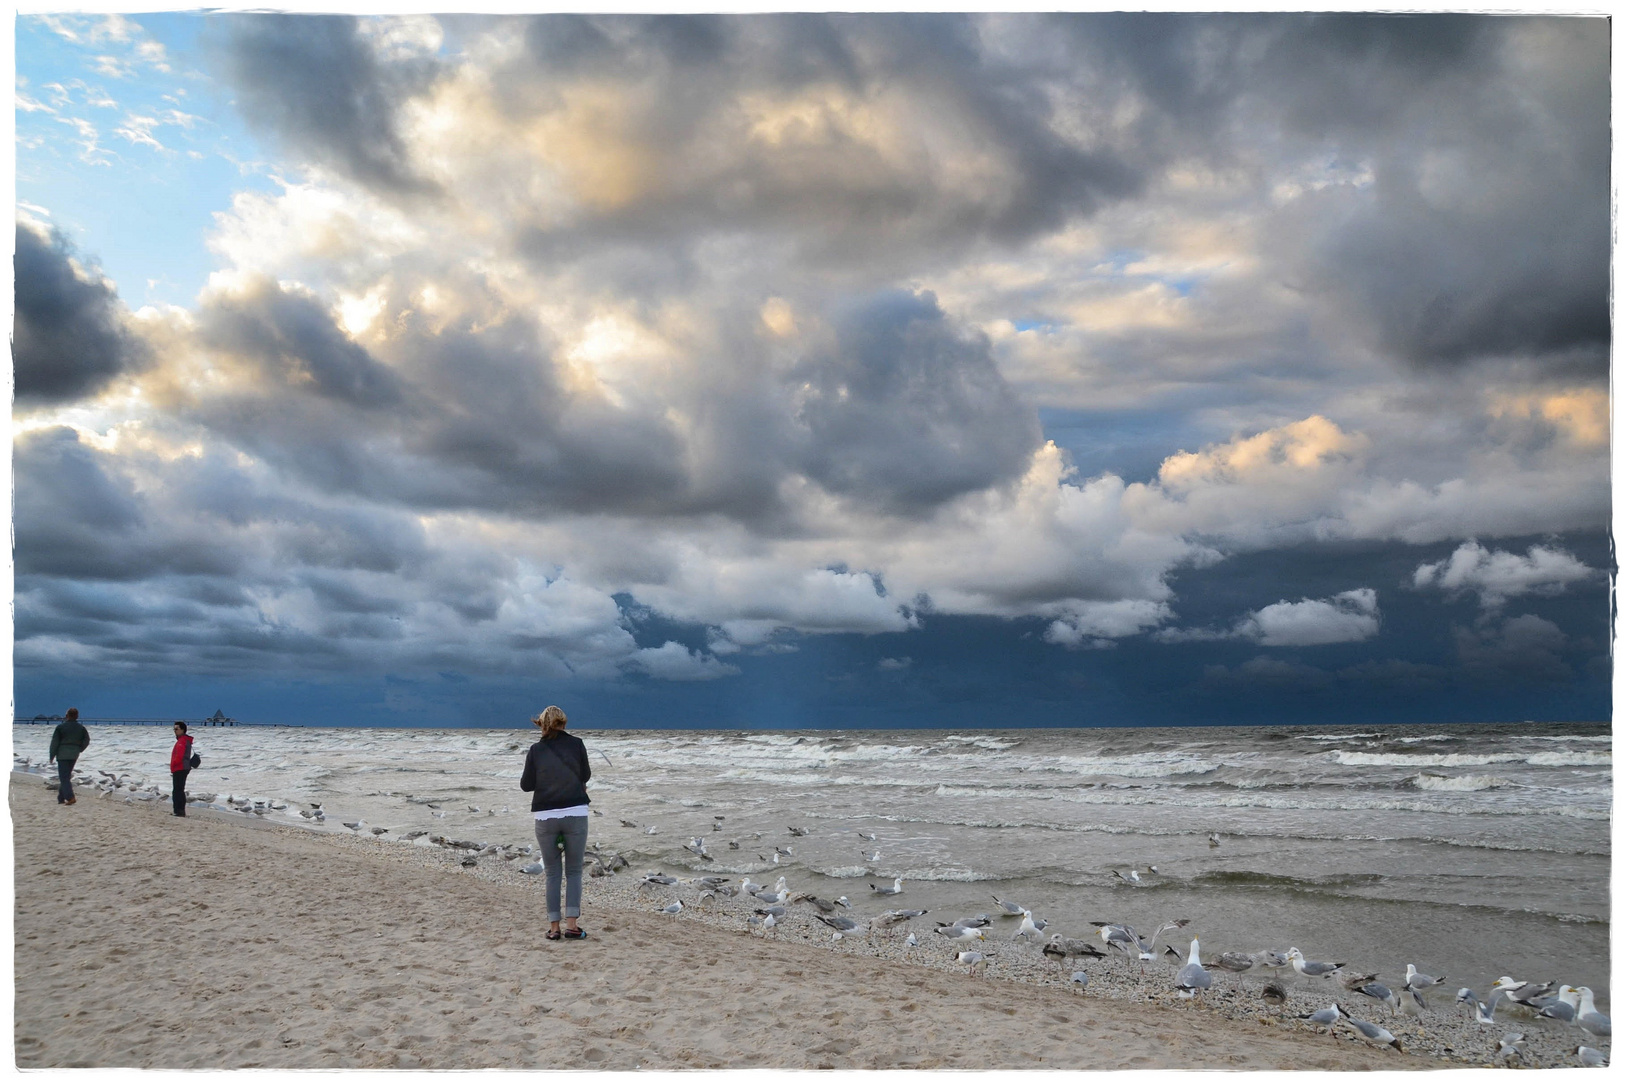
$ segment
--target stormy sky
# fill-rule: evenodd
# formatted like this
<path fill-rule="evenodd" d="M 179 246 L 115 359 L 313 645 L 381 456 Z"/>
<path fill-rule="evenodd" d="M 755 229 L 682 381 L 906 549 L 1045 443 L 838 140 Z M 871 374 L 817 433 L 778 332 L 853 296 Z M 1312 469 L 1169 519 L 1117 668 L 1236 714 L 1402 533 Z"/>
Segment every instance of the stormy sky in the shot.
<path fill-rule="evenodd" d="M 1607 720 L 1609 705 L 1610 92 L 1608 23 L 1596 17 L 1088 14 L 675 16 L 25 15 L 18 20 L 13 447 L 16 711 L 118 716 L 230 715 L 276 722 L 510 725 L 555 700 L 590 725 L 760 727 Z"/>

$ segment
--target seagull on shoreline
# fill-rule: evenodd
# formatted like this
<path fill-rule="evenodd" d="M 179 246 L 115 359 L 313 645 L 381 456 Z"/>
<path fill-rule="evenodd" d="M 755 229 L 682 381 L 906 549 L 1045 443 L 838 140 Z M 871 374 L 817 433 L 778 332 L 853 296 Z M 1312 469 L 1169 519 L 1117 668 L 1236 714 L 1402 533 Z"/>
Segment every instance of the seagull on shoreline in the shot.
<path fill-rule="evenodd" d="M 1414 964 L 1407 964 L 1407 971 L 1404 985 L 1411 989 L 1419 991 L 1426 990 L 1446 980 L 1444 976 L 1431 976 L 1419 973 Z"/>
<path fill-rule="evenodd" d="M 956 954 L 956 962 L 966 967 L 969 974 L 974 975 L 979 966 L 985 978 L 986 967 L 989 957 L 980 952 L 972 951 L 962 951 Z"/>
<path fill-rule="evenodd" d="M 1611 1019 L 1595 1008 L 1594 995 L 1591 988 L 1583 986 L 1577 990 L 1581 1000 L 1575 1016 L 1574 1023 L 1591 1034 L 1600 1037 L 1611 1037 Z"/>
<path fill-rule="evenodd" d="M 973 940 L 982 941 L 986 939 L 985 931 L 980 927 L 968 927 L 946 924 L 941 924 L 932 932 L 951 940 Z"/>
<path fill-rule="evenodd" d="M 888 887 L 872 884 L 870 886 L 873 891 L 878 895 L 885 895 L 889 896 L 902 894 L 903 890 L 903 877 L 896 877 L 892 886 Z"/>
<path fill-rule="evenodd" d="M 1188 999 L 1195 996 L 1196 992 L 1210 988 L 1212 984 L 1212 976 L 1201 964 L 1199 950 L 1199 938 L 1193 937 L 1188 955 L 1188 961 L 1176 977 L 1175 985 L 1181 997 Z"/>
<path fill-rule="evenodd" d="M 1373 982 L 1355 988 L 1355 992 L 1382 1002 L 1388 1005 L 1392 1015 L 1396 1016 L 1400 1014 L 1398 999 L 1392 990 L 1383 984 Z"/>
<path fill-rule="evenodd" d="M 1305 959 L 1303 954 L 1295 946 L 1288 949 L 1287 955 L 1295 971 L 1301 976 L 1327 978 L 1344 966 L 1344 962 L 1327 962 L 1309 961 Z"/>
<path fill-rule="evenodd" d="M 1576 1048 L 1576 1055 L 1583 1066 L 1588 1067 L 1605 1067 L 1608 1063 L 1608 1056 L 1600 1050 L 1582 1045 Z"/>
<path fill-rule="evenodd" d="M 1403 1047 L 1397 1038 L 1389 1031 L 1379 1025 L 1358 1019 L 1350 1015 L 1339 1005 L 1336 1007 L 1348 1022 L 1362 1038 L 1376 1046 L 1389 1047 L 1400 1053 L 1404 1053 Z"/>
<path fill-rule="evenodd" d="M 995 895 L 991 898 L 1000 909 L 1003 917 L 1018 917 L 1027 913 L 1028 909 L 1018 904 L 1002 900 Z"/>
<path fill-rule="evenodd" d="M 1104 958 L 1107 954 L 1095 947 L 1093 943 L 1086 940 L 1067 938 L 1060 933 L 1054 933 L 1043 947 L 1042 954 L 1061 963 L 1068 959 L 1079 958 Z"/>
<path fill-rule="evenodd" d="M 1306 1014 L 1301 1015 L 1296 1018 L 1322 1028 L 1324 1032 L 1330 1032 L 1342 1015 L 1338 1006 L 1335 1005 Z"/>

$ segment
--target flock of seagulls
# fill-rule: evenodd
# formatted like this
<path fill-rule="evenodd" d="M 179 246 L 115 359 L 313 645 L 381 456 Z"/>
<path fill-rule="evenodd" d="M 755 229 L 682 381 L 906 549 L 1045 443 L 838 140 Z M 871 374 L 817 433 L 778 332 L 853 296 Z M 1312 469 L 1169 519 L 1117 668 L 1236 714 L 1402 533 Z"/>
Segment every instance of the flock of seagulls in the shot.
<path fill-rule="evenodd" d="M 1387 1007 L 1391 1017 L 1420 1017 L 1430 1010 L 1426 995 L 1446 983 L 1446 976 L 1423 974 L 1411 963 L 1393 988 L 1378 981 L 1378 974 L 1347 971 L 1345 963 L 1310 960 L 1295 945 L 1284 952 L 1223 952 L 1211 961 L 1203 960 L 1199 936 L 1192 935 L 1186 954 L 1170 943 L 1157 953 L 1159 936 L 1185 928 L 1189 919 L 1174 920 L 1156 927 L 1148 940 L 1127 924 L 1096 922 L 1094 936 L 1104 945 L 1055 932 L 1043 937 L 1050 924 L 1023 905 L 993 895 L 995 914 L 978 914 L 936 924 L 929 934 L 955 944 L 955 964 L 971 975 L 988 976 L 993 918 L 1019 920 L 1010 942 L 1041 942 L 1040 954 L 1070 969 L 1067 983 L 1083 991 L 1092 978 L 1078 961 L 1103 959 L 1117 952 L 1143 966 L 1160 958 L 1174 968 L 1173 990 L 1188 1001 L 1213 988 L 1215 971 L 1241 977 L 1254 970 L 1291 971 L 1304 980 L 1336 980 L 1345 989 Z M 863 919 L 841 912 L 852 905 L 845 895 L 831 900 L 791 890 L 782 874 L 772 887 L 713 875 L 687 879 L 649 872 L 638 888 L 689 887 L 696 892 L 687 902 L 678 896 L 655 911 L 673 917 L 692 907 L 705 909 L 719 896 L 748 895 L 754 903 L 747 924 L 751 930 L 775 937 L 796 904 L 806 904 L 837 941 L 889 932 L 929 913 L 922 909 L 891 909 Z M 1481 999 L 1470 986 L 1458 989 L 1455 1005 L 1468 1008 L 1486 1028 L 1509 1016 L 1538 1023 L 1567 1025 L 1588 1037 L 1611 1038 L 1611 1018 L 1598 1010 L 1590 987 L 1527 982 L 1502 975 Z M 1328 1034 L 1344 1023 L 1368 1044 L 1404 1053 L 1400 1038 L 1383 1025 L 1352 1015 L 1340 1002 L 1295 1017 Z M 75 775 L 74 784 L 95 788 L 104 799 L 124 790 L 127 801 L 154 801 L 170 794 L 144 779 L 99 770 L 97 776 Z M 534 853 L 532 847 L 428 837 L 433 844 L 465 850 L 464 867 L 496 855 L 508 862 Z M 326 813 L 321 802 L 294 811 L 284 802 L 227 796 L 224 808 L 247 814 L 290 813 L 315 824 L 326 823 Z M 593 876 L 606 876 L 628 867 L 626 858 L 595 843 L 589 851 Z M 1124 884 L 1140 886 L 1159 873 L 1155 865 L 1110 872 Z M 1581 1043 L 1574 1056 L 1583 1067 L 1605 1067 L 1609 1060 L 1606 1051 Z M 1525 1033 L 1515 1032 L 1498 1040 L 1497 1059 L 1509 1059 L 1523 1053 Z M 1280 1009 L 1289 998 L 1280 978 L 1273 978 L 1258 994 L 1265 1003 Z M 890 885 L 870 884 L 872 897 L 895 897 L 904 893 L 904 877 L 896 876 Z M 382 837 L 391 831 L 359 820 L 340 822 L 349 831 Z M 714 861 L 703 837 L 695 836 L 682 847 L 703 861 Z M 795 854 L 792 847 L 774 845 L 771 855 L 760 853 L 757 860 L 776 865 Z M 654 836 L 658 828 L 622 818 L 619 825 Z M 215 794 L 196 793 L 187 801 L 219 805 Z M 881 851 L 859 851 L 866 865 L 880 861 Z M 538 860 L 520 868 L 522 873 L 539 874 L 544 867 Z M 437 819 L 449 816 L 439 803 L 425 803 Z M 810 828 L 788 826 L 791 838 L 809 836 Z M 406 841 L 428 836 L 427 829 L 402 832 Z M 921 939 L 911 931 L 904 947 L 919 948 Z M 715 814 L 711 831 L 721 831 L 725 816 Z M 1220 833 L 1209 834 L 1209 847 L 1221 845 Z M 860 839 L 877 844 L 876 834 L 859 832 Z M 741 840 L 728 840 L 728 850 L 740 850 Z M 481 814 L 479 806 L 467 805 L 468 814 Z M 759 832 L 742 839 L 761 840 Z"/>
<path fill-rule="evenodd" d="M 993 911 L 937 922 L 926 936 L 952 945 L 954 964 L 969 975 L 986 978 L 997 955 L 988 945 L 1001 938 L 994 920 L 1016 923 L 1009 942 L 1039 945 L 1040 954 L 1062 966 L 1070 986 L 1080 992 L 1090 987 L 1092 975 L 1079 963 L 1119 954 L 1142 968 L 1161 959 L 1173 968 L 1172 988 L 1179 999 L 1191 1000 L 1213 990 L 1216 974 L 1232 975 L 1242 987 L 1244 975 L 1257 971 L 1271 976 L 1257 996 L 1267 1005 L 1284 1009 L 1290 997 L 1279 975 L 1289 973 L 1312 984 L 1334 981 L 1342 988 L 1386 1006 L 1393 1017 L 1419 1017 L 1429 1010 L 1427 995 L 1445 984 L 1447 976 L 1422 973 L 1411 963 L 1393 988 L 1379 982 L 1379 973 L 1351 971 L 1344 962 L 1310 959 L 1295 945 L 1283 951 L 1221 952 L 1210 960 L 1203 956 L 1199 934 L 1191 936 L 1186 952 L 1161 939 L 1189 926 L 1190 919 L 1171 920 L 1154 928 L 1148 938 L 1127 924 L 1095 921 L 1091 938 L 1073 938 L 1057 931 L 1025 905 L 993 895 Z M 831 932 L 833 941 L 888 933 L 929 913 L 922 909 L 891 909 L 866 918 L 838 910 L 852 906 L 845 896 L 832 901 L 791 889 L 783 875 L 770 888 L 745 879 L 733 890 L 723 878 L 685 879 L 649 873 L 639 885 L 697 887 L 703 898 L 714 897 L 719 889 L 746 893 L 757 903 L 747 921 L 748 930 L 776 937 L 799 903 L 812 907 L 811 917 Z M 1498 1010 L 1518 1009 L 1526 1019 L 1570 1024 L 1584 1034 L 1606 1039 L 1612 1030 L 1608 1017 L 1597 1010 L 1591 988 L 1527 983 L 1503 975 L 1483 1001 L 1467 986 L 1457 991 L 1456 1003 L 1472 1007 L 1481 1025 L 1495 1025 Z M 1371 1046 L 1405 1053 L 1403 1039 L 1382 1023 L 1356 1015 L 1341 1002 L 1294 1017 L 1328 1034 L 1344 1027 Z M 1498 1040 L 1496 1056 L 1503 1061 L 1523 1053 L 1525 1034 L 1516 1032 Z M 1574 1054 L 1582 1065 L 1606 1065 L 1607 1052 L 1582 1043 Z M 1113 874 L 1133 886 L 1158 873 L 1155 865 Z M 891 898 L 905 892 L 901 875 L 890 886 L 871 883 L 869 896 Z M 655 910 L 676 916 L 688 908 L 681 898 Z M 903 946 L 911 950 L 922 946 L 921 934 L 910 932 Z M 1221 838 L 1214 833 L 1209 842 L 1216 846 Z"/>

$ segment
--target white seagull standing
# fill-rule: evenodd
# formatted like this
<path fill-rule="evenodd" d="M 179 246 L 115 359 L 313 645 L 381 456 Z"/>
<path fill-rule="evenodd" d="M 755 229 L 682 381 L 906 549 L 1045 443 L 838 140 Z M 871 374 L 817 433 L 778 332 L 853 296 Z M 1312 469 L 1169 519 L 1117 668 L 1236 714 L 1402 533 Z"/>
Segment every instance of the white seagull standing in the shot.
<path fill-rule="evenodd" d="M 1189 999 L 1195 996 L 1196 992 L 1210 988 L 1212 984 L 1212 975 L 1201 966 L 1199 950 L 1199 939 L 1193 936 L 1188 956 L 1188 960 L 1176 978 L 1175 985 L 1181 997 Z"/>

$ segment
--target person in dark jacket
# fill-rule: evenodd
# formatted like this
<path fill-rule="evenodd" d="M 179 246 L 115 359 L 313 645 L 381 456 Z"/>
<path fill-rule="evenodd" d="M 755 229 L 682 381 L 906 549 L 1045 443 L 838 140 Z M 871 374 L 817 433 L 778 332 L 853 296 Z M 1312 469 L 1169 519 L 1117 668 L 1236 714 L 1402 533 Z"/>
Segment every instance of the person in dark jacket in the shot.
<path fill-rule="evenodd" d="M 193 737 L 187 734 L 188 725 L 182 721 L 177 721 L 174 726 L 176 741 L 172 749 L 170 765 L 174 816 L 185 816 L 185 790 L 192 754 Z"/>
<path fill-rule="evenodd" d="M 49 749 L 49 760 L 54 760 L 58 766 L 59 782 L 57 798 L 58 804 L 73 805 L 76 801 L 71 781 L 72 773 L 78 758 L 89 745 L 90 737 L 86 728 L 78 721 L 78 708 L 68 708 L 64 721 L 54 729 Z"/>
<path fill-rule="evenodd" d="M 520 782 L 521 790 L 533 793 L 532 806 L 537 841 L 545 867 L 549 928 L 545 937 L 550 940 L 585 938 L 587 933 L 578 926 L 583 868 L 590 809 L 585 785 L 592 775 L 586 750 L 581 740 L 564 731 L 568 719 L 562 709 L 552 704 L 531 721 L 541 730 L 541 739 L 529 748 Z M 561 910 L 561 876 L 565 885 Z"/>

